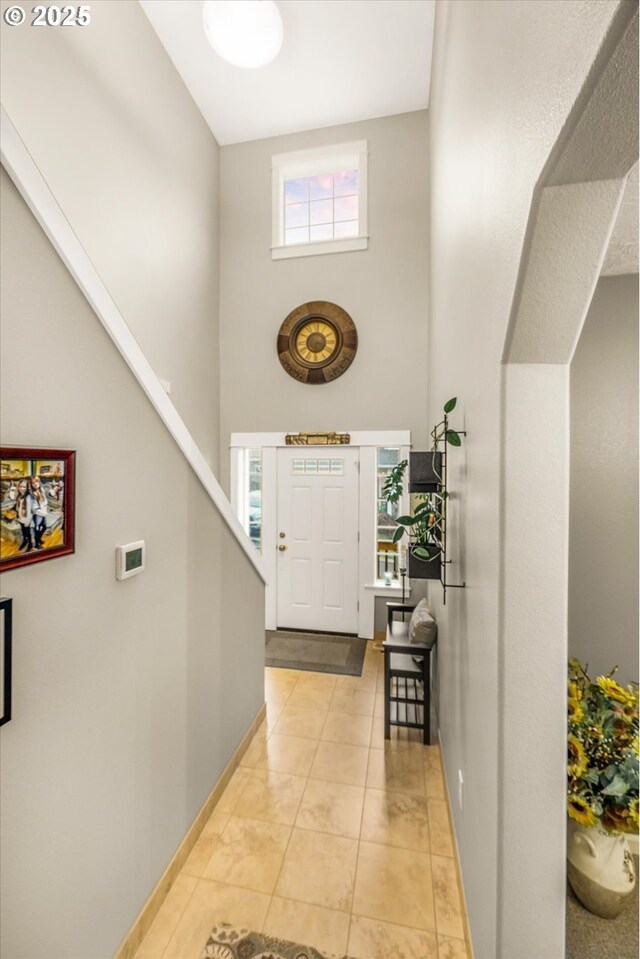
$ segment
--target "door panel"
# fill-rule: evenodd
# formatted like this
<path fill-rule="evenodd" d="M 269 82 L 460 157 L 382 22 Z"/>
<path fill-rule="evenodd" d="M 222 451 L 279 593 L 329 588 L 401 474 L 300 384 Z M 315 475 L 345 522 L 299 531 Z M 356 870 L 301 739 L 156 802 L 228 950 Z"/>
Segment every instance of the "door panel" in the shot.
<path fill-rule="evenodd" d="M 358 450 L 341 447 L 333 452 L 316 450 L 282 449 L 278 451 L 278 593 L 277 628 L 286 628 L 357 633 L 358 622 L 357 606 L 358 580 Z"/>
<path fill-rule="evenodd" d="M 312 489 L 296 484 L 290 490 L 291 501 L 290 538 L 298 543 L 309 543 L 311 538 Z"/>
<path fill-rule="evenodd" d="M 334 560 L 325 560 L 323 564 L 323 606 L 327 609 L 341 609 L 343 604 L 342 592 L 343 566 L 341 562 Z"/>
<path fill-rule="evenodd" d="M 323 491 L 323 505 L 324 543 L 329 544 L 338 545 L 342 544 L 344 532 L 343 490 L 334 486 L 329 487 L 325 487 Z"/>
<path fill-rule="evenodd" d="M 291 599 L 292 605 L 305 608 L 310 608 L 312 599 L 311 570 L 311 564 L 309 560 L 295 557 L 292 561 L 291 580 Z"/>

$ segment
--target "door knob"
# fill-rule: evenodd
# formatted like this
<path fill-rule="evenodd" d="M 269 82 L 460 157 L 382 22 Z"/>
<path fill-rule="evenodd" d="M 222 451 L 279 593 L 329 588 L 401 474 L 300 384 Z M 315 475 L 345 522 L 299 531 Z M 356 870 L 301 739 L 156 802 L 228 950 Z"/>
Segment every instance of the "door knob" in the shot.
<path fill-rule="evenodd" d="M 287 547 L 286 545 L 282 544 L 278 546 L 278 550 L 281 552 L 282 552 L 286 551 Z"/>

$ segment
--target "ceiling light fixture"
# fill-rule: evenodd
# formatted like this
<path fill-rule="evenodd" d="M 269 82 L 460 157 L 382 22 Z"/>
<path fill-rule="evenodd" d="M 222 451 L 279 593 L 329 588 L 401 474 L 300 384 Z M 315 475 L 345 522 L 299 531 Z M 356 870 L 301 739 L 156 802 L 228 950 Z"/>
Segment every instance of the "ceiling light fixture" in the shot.
<path fill-rule="evenodd" d="M 203 4 L 203 19 L 205 32 L 208 40 L 217 54 L 232 65 L 244 68 L 258 68 L 271 62 L 279 53 L 283 38 L 283 27 L 281 15 L 274 0 L 206 0 Z"/>

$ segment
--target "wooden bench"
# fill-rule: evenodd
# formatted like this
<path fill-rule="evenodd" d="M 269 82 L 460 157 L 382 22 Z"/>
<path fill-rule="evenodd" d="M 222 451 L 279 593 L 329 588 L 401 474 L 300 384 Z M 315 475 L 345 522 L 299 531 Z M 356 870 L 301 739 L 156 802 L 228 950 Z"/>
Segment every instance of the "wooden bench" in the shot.
<path fill-rule="evenodd" d="M 423 729 L 423 744 L 430 744 L 430 664 L 431 646 L 409 642 L 409 620 L 414 607 L 388 601 L 386 638 L 383 644 L 384 658 L 384 715 L 385 739 L 390 739 L 391 726 Z M 394 618 L 401 613 L 402 619 Z M 413 657 L 422 660 L 417 663 Z"/>

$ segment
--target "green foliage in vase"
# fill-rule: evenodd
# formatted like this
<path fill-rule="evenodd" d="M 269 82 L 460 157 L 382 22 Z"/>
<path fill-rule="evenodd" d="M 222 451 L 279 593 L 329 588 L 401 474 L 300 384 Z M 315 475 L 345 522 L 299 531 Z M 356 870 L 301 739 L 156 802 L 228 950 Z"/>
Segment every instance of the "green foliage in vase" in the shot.
<path fill-rule="evenodd" d="M 570 817 L 584 826 L 599 826 L 609 833 L 638 832 L 639 765 L 638 760 L 638 685 L 623 687 L 612 678 L 617 666 L 607 677 L 599 676 L 592 682 L 587 672 L 575 658 L 569 664 L 568 697 L 568 812 Z"/>

